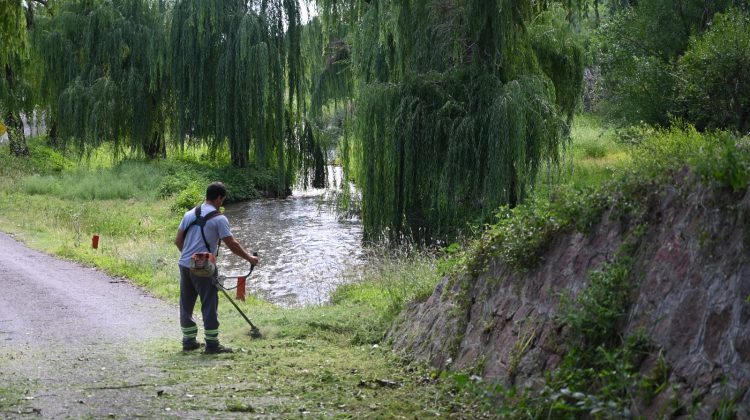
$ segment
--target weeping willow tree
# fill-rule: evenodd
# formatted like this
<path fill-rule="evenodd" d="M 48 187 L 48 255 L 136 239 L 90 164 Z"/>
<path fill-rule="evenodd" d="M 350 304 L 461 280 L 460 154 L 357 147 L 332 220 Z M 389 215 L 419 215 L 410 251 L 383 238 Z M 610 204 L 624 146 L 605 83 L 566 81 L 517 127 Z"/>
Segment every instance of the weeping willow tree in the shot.
<path fill-rule="evenodd" d="M 349 45 L 344 41 L 345 31 L 341 28 L 332 28 L 324 29 L 320 17 L 316 16 L 303 27 L 302 40 L 303 46 L 302 51 L 307 79 L 305 81 L 307 98 L 309 98 L 309 115 L 316 119 L 321 119 L 324 108 L 330 103 L 334 111 L 341 109 L 352 94 L 351 53 Z"/>
<path fill-rule="evenodd" d="M 344 138 L 339 152 L 348 177 L 356 182 L 362 193 L 362 215 L 366 236 L 371 238 L 385 231 L 394 239 L 406 234 L 425 241 L 451 237 L 469 221 L 487 220 L 501 204 L 514 206 L 526 197 L 543 163 L 556 164 L 567 136 L 569 122 L 582 86 L 583 59 L 581 49 L 571 36 L 568 25 L 559 24 L 566 19 L 566 8 L 541 6 L 537 3 L 502 0 L 383 0 L 344 2 L 336 0 L 319 1 L 324 26 L 336 30 L 346 27 L 353 79 L 353 135 Z"/>
<path fill-rule="evenodd" d="M 333 148 L 341 132 L 343 119 L 342 110 L 351 92 L 351 79 L 348 48 L 339 35 L 326 43 L 320 17 L 315 16 L 301 28 L 300 36 L 302 73 L 301 84 L 302 99 L 300 103 L 305 116 L 304 127 L 300 144 L 303 151 L 301 164 L 302 186 L 306 188 L 310 185 L 315 188 L 325 188 L 327 176 L 328 151 Z M 332 107 L 326 107 L 329 102 Z"/>
<path fill-rule="evenodd" d="M 164 121 L 167 116 L 168 78 L 166 67 L 165 2 L 146 0 L 72 0 L 56 3 L 39 23 L 33 38 L 34 45 L 43 65 L 43 76 L 40 87 L 44 95 L 52 138 L 59 136 L 59 145 L 72 140 L 81 151 L 90 146 L 96 147 L 106 141 L 113 141 L 116 151 L 126 146 L 154 159 L 165 154 L 165 128 Z"/>
<path fill-rule="evenodd" d="M 9 0 L 4 3 L 0 10 L 0 121 L 7 130 L 11 154 L 17 156 L 28 156 L 29 152 L 24 135 L 21 113 L 31 111 L 29 76 L 30 70 L 28 43 L 28 29 L 32 26 L 34 9 L 39 4 L 33 1 Z"/>
<path fill-rule="evenodd" d="M 174 95 L 176 102 L 176 130 L 183 145 L 186 140 L 205 142 L 215 148 L 228 144 L 233 165 L 244 167 L 251 163 L 261 167 L 275 169 L 287 188 L 293 181 L 300 162 L 302 126 L 300 118 L 301 103 L 300 99 L 302 67 L 300 49 L 301 24 L 299 6 L 296 0 L 267 0 L 259 1 L 229 0 L 207 1 L 181 0 L 175 4 L 170 31 L 170 44 Z"/>

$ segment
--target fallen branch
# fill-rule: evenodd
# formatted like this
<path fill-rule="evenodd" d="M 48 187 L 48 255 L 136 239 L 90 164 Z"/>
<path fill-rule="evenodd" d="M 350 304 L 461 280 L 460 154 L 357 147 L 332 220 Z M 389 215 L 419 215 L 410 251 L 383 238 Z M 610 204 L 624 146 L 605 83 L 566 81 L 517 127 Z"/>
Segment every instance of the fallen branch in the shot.
<path fill-rule="evenodd" d="M 158 385 L 148 384 L 129 384 L 131 385 L 112 386 L 94 387 L 82 388 L 85 390 L 97 390 L 122 389 L 133 388 L 149 386 L 156 386 Z"/>
<path fill-rule="evenodd" d="M 4 413 L 21 415 L 30 414 L 41 414 L 41 409 L 37 408 L 31 408 L 31 409 L 27 411 L 15 410 L 0 410 L 0 413 Z"/>

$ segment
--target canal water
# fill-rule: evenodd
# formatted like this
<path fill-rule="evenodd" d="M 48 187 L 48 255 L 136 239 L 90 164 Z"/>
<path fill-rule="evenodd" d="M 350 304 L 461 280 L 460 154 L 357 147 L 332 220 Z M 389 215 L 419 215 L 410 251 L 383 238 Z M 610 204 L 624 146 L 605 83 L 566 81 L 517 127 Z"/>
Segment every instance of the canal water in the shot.
<path fill-rule="evenodd" d="M 333 210 L 333 199 L 330 191 L 340 185 L 341 179 L 340 169 L 329 167 L 329 173 L 333 174 L 328 189 L 294 190 L 292 196 L 282 199 L 264 199 L 227 205 L 224 212 L 229 219 L 233 234 L 246 249 L 259 252 L 260 262 L 247 281 L 247 292 L 282 306 L 295 306 L 321 304 L 328 301 L 331 293 L 337 286 L 350 282 L 346 277 L 351 268 L 362 265 L 365 259 L 362 243 L 362 227 L 359 219 L 341 219 Z M 249 270 L 249 264 L 234 255 L 224 246 L 221 251 L 219 265 L 220 273 L 228 275 L 240 274 Z M 228 277 L 224 285 L 232 288 L 237 282 Z"/>

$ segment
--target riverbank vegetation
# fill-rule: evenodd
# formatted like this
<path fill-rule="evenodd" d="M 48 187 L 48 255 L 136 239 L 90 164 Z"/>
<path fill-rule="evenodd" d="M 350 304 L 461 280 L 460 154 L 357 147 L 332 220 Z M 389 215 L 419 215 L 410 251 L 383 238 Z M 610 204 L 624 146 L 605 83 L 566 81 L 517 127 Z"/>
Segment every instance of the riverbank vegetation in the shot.
<path fill-rule="evenodd" d="M 468 380 L 472 373 L 441 374 L 392 355 L 382 337 L 392 321 L 408 302 L 427 298 L 442 275 L 482 270 L 482 262 L 496 255 L 520 270 L 532 266 L 552 234 L 569 229 L 584 229 L 600 215 L 596 212 L 615 199 L 638 206 L 637 191 L 646 191 L 689 163 L 705 180 L 719 184 L 719 188 L 742 189 L 750 177 L 750 152 L 745 141 L 726 133 L 702 135 L 689 126 L 639 131 L 641 138 L 630 132 L 624 136 L 600 124 L 597 118 L 582 118 L 573 130 L 571 163 L 559 182 L 547 189 L 540 188 L 530 203 L 498 212 L 499 220 L 484 230 L 480 239 L 468 241 L 467 248 L 437 259 L 435 254 L 412 252 L 380 259 L 358 274 L 359 282 L 338 288 L 327 305 L 296 309 L 276 307 L 252 298 L 242 305 L 265 334 L 262 341 L 248 339 L 244 322 L 225 301 L 221 306 L 223 338 L 244 351 L 213 363 L 204 363 L 199 355 L 183 357 L 175 349 L 177 340 L 153 343 L 151 349 L 154 362 L 165 365 L 172 385 L 195 397 L 172 394 L 167 398 L 177 407 L 191 407 L 199 400 L 209 401 L 216 410 L 295 414 L 300 411 L 325 415 L 397 414 L 403 410 L 430 415 L 466 409 L 489 413 L 547 412 L 562 409 L 568 397 L 556 391 L 574 389 L 600 399 L 613 398 L 569 381 L 597 370 L 618 370 L 616 366 L 585 365 L 583 359 L 570 360 L 568 373 L 558 373 L 548 396 L 514 394 L 512 390 Z M 135 160 L 114 163 L 94 153 L 89 160 L 74 160 L 49 148 L 41 138 L 29 142 L 34 158 L 17 158 L 1 152 L 0 217 L 3 228 L 33 247 L 94 266 L 127 279 L 174 303 L 178 294 L 174 261 L 177 255 L 171 241 L 182 210 L 179 204 L 184 191 L 167 192 L 178 167 L 186 177 L 214 176 L 217 169 L 192 162 L 189 157 L 159 164 Z M 641 344 L 608 342 L 612 363 L 637 351 Z M 598 312 L 573 312 L 575 325 L 599 325 L 604 318 Z M 649 380 L 631 372 L 628 377 L 616 377 L 619 396 L 635 383 Z M 150 180 L 139 189 L 124 181 L 140 175 Z M 92 250 L 89 241 L 92 233 L 101 234 L 100 250 Z M 94 180 L 111 180 L 93 189 L 79 189 L 78 185 L 95 185 Z M 587 177 L 568 176 L 588 169 Z M 201 389 L 200 398 L 186 389 Z M 260 390 L 270 398 L 257 399 Z M 217 369 L 232 373 L 216 376 Z M 593 347 L 586 345 L 579 348 L 587 352 Z"/>
<path fill-rule="evenodd" d="M 620 410 L 627 405 L 621 398 L 636 385 L 646 387 L 650 379 L 612 365 L 592 364 L 591 345 L 580 346 L 544 395 L 526 394 L 469 379 L 472 372 L 443 375 L 392 355 L 383 341 L 384 332 L 406 303 L 427 298 L 442 274 L 482 271 L 483 262 L 496 255 L 520 270 L 532 266 L 552 234 L 569 229 L 586 229 L 613 199 L 638 206 L 638 190 L 645 193 L 688 163 L 707 180 L 729 189 L 742 189 L 750 177 L 750 153 L 745 141 L 725 133 L 702 135 L 689 126 L 664 130 L 643 130 L 638 140 L 632 132 L 621 138 L 612 129 L 597 125 L 597 119 L 583 117 L 573 130 L 571 165 L 565 173 L 574 174 L 589 169 L 585 178 L 569 176 L 549 189 L 540 189 L 534 199 L 527 204 L 500 212 L 498 221 L 486 229 L 479 240 L 469 242 L 467 249 L 437 260 L 434 255 L 416 253 L 374 261 L 368 270 L 359 273 L 360 281 L 337 289 L 330 304 L 305 309 L 283 309 L 252 299 L 242 306 L 263 330 L 265 339 L 256 342 L 245 336 L 247 326 L 225 301 L 220 308 L 225 340 L 245 351 L 206 365 L 198 355 L 183 357 L 174 349 L 177 341 L 152 343 L 154 362 L 167 366 L 171 386 L 186 392 L 169 394 L 167 401 L 176 408 L 193 406 L 204 400 L 217 410 L 294 414 L 300 411 L 325 415 L 390 415 L 406 410 L 428 416 L 458 410 L 514 415 L 600 408 L 597 401 L 616 401 Z M 177 253 L 170 242 L 182 209 L 177 206 L 182 192 L 161 195 L 170 183 L 173 165 L 183 168 L 187 176 L 197 177 L 216 169 L 178 160 L 160 165 L 137 160 L 113 164 L 95 157 L 88 161 L 74 161 L 50 149 L 41 139 L 30 141 L 35 161 L 2 154 L 3 181 L 0 220 L 4 228 L 34 247 L 98 267 L 116 275 L 124 276 L 167 300 L 175 301 L 178 293 L 174 261 Z M 614 341 L 605 350 L 611 363 L 620 363 L 643 349 L 644 343 Z M 600 395 L 601 389 L 583 386 L 580 378 L 598 371 L 614 373 L 605 383 L 610 394 Z M 601 325 L 605 314 L 573 311 L 575 326 Z M 125 189 L 117 182 L 146 174 L 151 180 L 142 188 Z M 109 178 L 101 193 L 77 189 L 76 185 Z M 91 250 L 88 240 L 93 232 L 102 236 L 100 250 Z M 576 407 L 575 391 L 587 396 L 590 405 Z M 258 392 L 270 396 L 266 399 L 257 399 Z M 638 145 L 623 146 L 623 139 Z M 611 284 L 603 274 L 603 287 Z M 217 377 L 216 370 L 231 372 Z M 57 174 L 46 183 L 40 179 Z M 597 153 L 588 152 L 596 144 Z"/>
<path fill-rule="evenodd" d="M 544 170 L 561 169 L 575 109 L 593 110 L 619 124 L 669 125 L 672 118 L 680 118 L 700 129 L 748 130 L 748 5 L 745 0 L 640 2 L 595 0 L 537 2 L 412 0 L 397 4 L 387 0 L 342 2 L 322 0 L 314 2 L 276 1 L 254 4 L 233 0 L 207 4 L 142 0 L 14 1 L 2 15 L 7 40 L 0 49 L 2 123 L 7 127 L 12 154 L 28 155 L 21 117 L 36 112 L 46 120 L 49 144 L 62 149 L 72 143 L 80 153 L 106 143 L 114 154 L 164 159 L 168 151 L 205 147 L 213 154 L 226 154 L 234 168 L 257 168 L 275 177 L 274 194 L 286 195 L 298 181 L 322 186 L 329 148 L 336 148 L 347 181 L 356 183 L 361 200 L 355 200 L 368 240 L 388 234 L 391 241 L 404 237 L 423 243 L 452 240 L 465 233 L 469 225 L 491 222 L 497 206 L 515 206 L 529 197 Z M 586 153 L 600 153 L 592 143 Z"/>
<path fill-rule="evenodd" d="M 750 128 L 750 24 L 747 1 L 553 1 L 521 3 L 509 1 L 318 1 L 318 16 L 302 23 L 300 5 L 294 1 L 263 2 L 262 9 L 237 1 L 225 2 L 229 15 L 214 2 L 176 2 L 61 1 L 19 1 L 0 11 L 0 68 L 0 128 L 8 127 L 9 145 L 0 147 L 0 226 L 30 246 L 122 276 L 162 298 L 177 300 L 176 250 L 171 242 L 182 213 L 200 201 L 206 184 L 218 178 L 228 185 L 231 201 L 286 195 L 295 184 L 320 186 L 329 148 L 337 148 L 337 161 L 361 194 L 357 200 L 368 239 L 384 235 L 393 243 L 408 237 L 402 247 L 386 248 L 363 270 L 347 274 L 360 280 L 337 289 L 329 304 L 302 309 L 283 309 L 252 299 L 243 305 L 263 331 L 266 339 L 254 342 L 243 335 L 244 323 L 224 301 L 220 307 L 226 339 L 247 351 L 208 363 L 196 356 L 177 355 L 170 343 L 154 343 L 153 352 L 177 384 L 196 387 L 223 404 L 217 410 L 265 413 L 358 416 L 436 415 L 450 413 L 527 416 L 583 410 L 562 389 L 613 401 L 620 410 L 637 374 L 614 365 L 628 358 L 642 343 L 584 339 L 549 384 L 554 392 L 538 397 L 484 384 L 467 371 L 445 376 L 391 355 L 382 339 L 391 321 L 410 301 L 426 299 L 442 276 L 481 271 L 489 259 L 498 257 L 520 271 L 534 265 L 552 236 L 564 230 L 586 230 L 608 205 L 638 206 L 638 198 L 685 165 L 721 188 L 741 191 L 749 182 L 747 133 Z M 597 278 L 589 294 L 619 292 L 628 261 L 625 255 Z M 20 118 L 35 110 L 47 117 L 48 134 L 26 140 Z M 603 325 L 617 321 L 587 307 L 568 326 Z M 626 374 L 587 388 L 582 376 L 615 371 Z M 411 242 L 438 247 L 393 256 Z M 260 391 L 270 396 L 262 405 L 243 398 Z M 612 365 L 592 363 L 600 349 Z M 98 251 L 88 245 L 93 233 L 102 237 Z M 215 375 L 236 361 L 232 375 Z"/>

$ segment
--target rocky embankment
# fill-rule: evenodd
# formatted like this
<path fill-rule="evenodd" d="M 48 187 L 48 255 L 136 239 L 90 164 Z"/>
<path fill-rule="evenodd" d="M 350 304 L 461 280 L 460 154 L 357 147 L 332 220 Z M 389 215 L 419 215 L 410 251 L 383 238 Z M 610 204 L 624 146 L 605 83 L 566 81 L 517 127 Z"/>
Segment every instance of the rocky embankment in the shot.
<path fill-rule="evenodd" d="M 587 233 L 569 232 L 558 235 L 543 251 L 541 262 L 529 270 L 518 272 L 497 259 L 492 259 L 486 271 L 480 274 L 444 279 L 427 301 L 413 304 L 403 313 L 389 334 L 395 350 L 441 368 L 474 370 L 486 379 L 510 385 L 538 388 L 545 383 L 545 375 L 558 368 L 569 347 L 566 326 L 561 320 L 562 302 L 574 299 L 588 286 L 590 274 L 615 259 L 626 241 L 632 265 L 627 278 L 633 284 L 625 316 L 617 329 L 622 337 L 643 333 L 652 344 L 650 355 L 639 361 L 638 368 L 645 376 L 660 363 L 668 367 L 668 383 L 655 398 L 633 403 L 634 413 L 652 417 L 669 411 L 667 405 L 681 404 L 697 408 L 693 415 L 708 415 L 729 400 L 740 413 L 747 412 L 750 402 L 750 301 L 750 189 L 738 192 L 708 187 L 685 169 L 671 185 L 661 187 L 645 196 L 637 224 L 629 213 L 610 207 Z"/>

